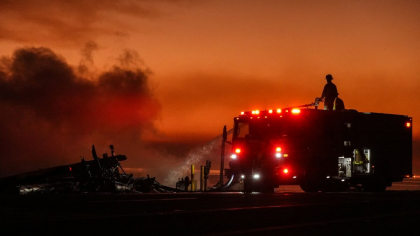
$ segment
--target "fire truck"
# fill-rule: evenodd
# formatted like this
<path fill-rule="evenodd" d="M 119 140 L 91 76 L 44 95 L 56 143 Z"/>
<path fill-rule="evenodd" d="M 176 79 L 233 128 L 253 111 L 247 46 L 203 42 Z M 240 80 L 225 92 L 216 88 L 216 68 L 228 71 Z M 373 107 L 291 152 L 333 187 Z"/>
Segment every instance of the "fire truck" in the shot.
<path fill-rule="evenodd" d="M 243 182 L 245 192 L 259 191 L 264 192 L 272 192 L 280 185 L 298 185 L 306 192 L 346 191 L 352 187 L 358 188 L 367 191 L 383 191 L 392 184 L 412 175 L 412 118 L 405 115 L 400 115 L 365 112 L 359 112 L 355 110 L 321 110 L 307 106 L 305 107 L 247 111 L 234 118 L 234 128 L 233 133 L 229 175 L 233 176 L 236 181 Z"/>

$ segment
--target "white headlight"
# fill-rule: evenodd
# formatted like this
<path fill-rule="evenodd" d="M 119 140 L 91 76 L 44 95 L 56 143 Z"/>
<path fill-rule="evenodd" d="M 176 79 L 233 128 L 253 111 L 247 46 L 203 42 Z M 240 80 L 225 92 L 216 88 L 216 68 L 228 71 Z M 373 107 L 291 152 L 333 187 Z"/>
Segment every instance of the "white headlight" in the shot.
<path fill-rule="evenodd" d="M 258 174 L 254 174 L 253 177 L 255 179 L 259 179 L 260 177 L 260 175 Z"/>
<path fill-rule="evenodd" d="M 230 159 L 236 159 L 237 157 L 237 155 L 236 154 L 232 154 L 230 157 L 232 158 Z"/>
<path fill-rule="evenodd" d="M 281 153 L 277 153 L 274 155 L 278 158 L 281 158 L 282 156 L 282 154 Z"/>

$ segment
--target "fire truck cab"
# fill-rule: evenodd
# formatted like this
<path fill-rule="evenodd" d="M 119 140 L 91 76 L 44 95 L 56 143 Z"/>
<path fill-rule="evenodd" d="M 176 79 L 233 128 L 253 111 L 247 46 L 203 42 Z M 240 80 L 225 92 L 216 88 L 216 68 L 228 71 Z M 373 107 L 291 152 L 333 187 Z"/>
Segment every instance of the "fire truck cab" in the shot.
<path fill-rule="evenodd" d="M 245 192 L 259 191 L 266 192 L 272 192 L 280 185 L 298 185 L 306 192 L 331 191 L 345 191 L 352 187 L 358 187 L 368 191 L 383 191 L 394 182 L 402 181 L 404 177 L 412 177 L 412 118 L 404 115 L 359 112 L 355 110 L 344 110 L 340 111 L 312 109 L 308 108 L 291 108 L 271 110 L 242 112 L 239 116 L 234 118 L 234 128 L 232 140 L 232 148 L 229 165 L 231 174 L 238 181 L 243 181 Z"/>

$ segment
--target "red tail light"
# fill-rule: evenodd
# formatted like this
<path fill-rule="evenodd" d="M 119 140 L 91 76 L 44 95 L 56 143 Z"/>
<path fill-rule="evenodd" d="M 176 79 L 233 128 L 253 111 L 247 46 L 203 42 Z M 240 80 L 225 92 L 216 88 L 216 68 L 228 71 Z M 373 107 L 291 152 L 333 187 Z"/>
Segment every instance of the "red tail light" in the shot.
<path fill-rule="evenodd" d="M 276 152 L 281 152 L 281 147 L 277 147 L 276 150 Z"/>
<path fill-rule="evenodd" d="M 287 174 L 289 171 L 286 167 L 284 170 L 283 168 L 283 173 Z"/>
<path fill-rule="evenodd" d="M 241 149 L 237 148 L 235 149 L 235 153 L 239 154 L 241 151 Z"/>

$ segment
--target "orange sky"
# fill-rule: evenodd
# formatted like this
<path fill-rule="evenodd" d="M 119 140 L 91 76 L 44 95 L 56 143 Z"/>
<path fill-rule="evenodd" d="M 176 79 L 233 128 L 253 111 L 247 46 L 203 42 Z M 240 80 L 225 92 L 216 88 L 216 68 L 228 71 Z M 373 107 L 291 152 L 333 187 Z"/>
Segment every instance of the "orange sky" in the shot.
<path fill-rule="evenodd" d="M 168 1 L 71 1 L 14 1 L 0 0 L 0 56 L 10 57 L 16 49 L 27 46 L 48 47 L 67 61 L 71 65 L 77 66 L 82 58 L 81 51 L 87 42 L 94 42 L 97 46 L 93 53 L 92 73 L 100 73 L 110 68 L 114 64 L 121 52 L 128 49 L 138 53 L 142 67 L 150 69 L 149 85 L 161 107 L 160 117 L 154 122 L 157 130 L 143 134 L 143 139 L 177 142 L 192 140 L 209 140 L 221 133 L 223 125 L 232 126 L 232 118 L 242 110 L 284 107 L 309 103 L 319 96 L 325 83 L 325 75 L 330 73 L 347 108 L 365 111 L 411 115 L 414 120 L 413 131 L 416 145 L 420 145 L 420 128 L 415 123 L 420 114 L 420 65 L 420 1 L 268 1 Z M 419 147 L 415 146 L 415 158 L 420 159 Z"/>

